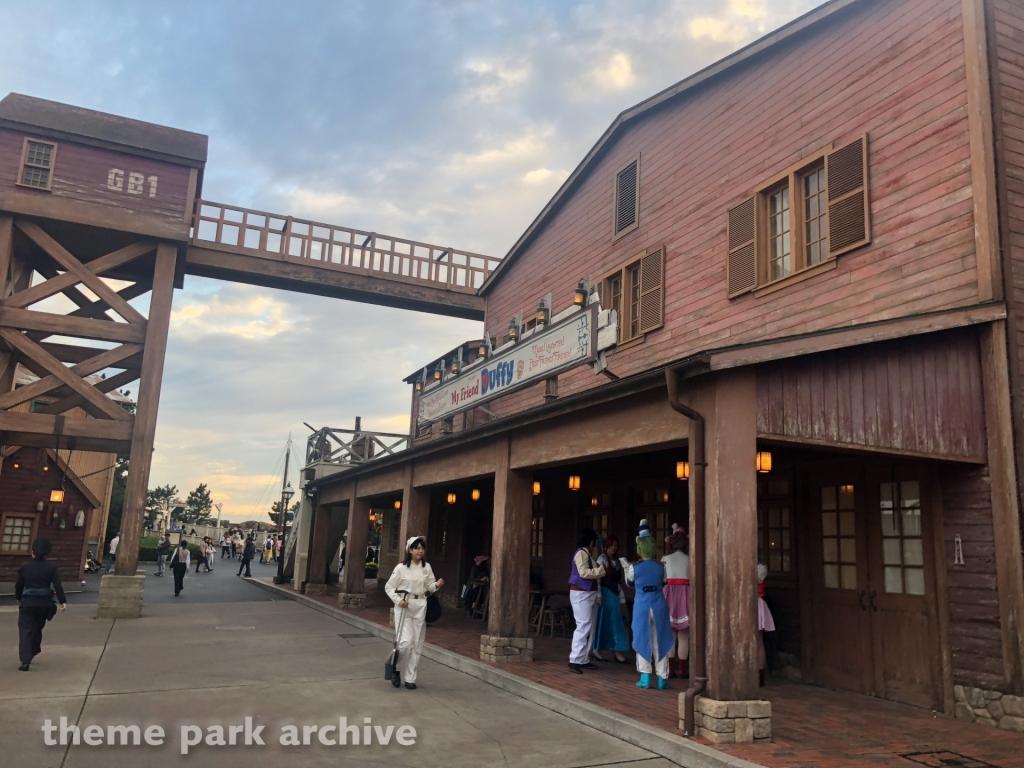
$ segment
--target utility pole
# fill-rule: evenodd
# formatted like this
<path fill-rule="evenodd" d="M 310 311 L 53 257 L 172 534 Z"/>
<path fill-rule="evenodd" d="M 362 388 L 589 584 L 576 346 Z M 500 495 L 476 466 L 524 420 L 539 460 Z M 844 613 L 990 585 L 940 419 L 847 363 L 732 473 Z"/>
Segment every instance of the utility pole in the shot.
<path fill-rule="evenodd" d="M 288 507 L 294 492 L 288 480 L 290 453 L 292 445 L 291 434 L 289 433 L 286 449 L 279 518 L 281 541 L 280 553 L 278 559 L 278 572 L 274 583 L 284 584 L 284 564 L 287 540 L 286 522 Z"/>

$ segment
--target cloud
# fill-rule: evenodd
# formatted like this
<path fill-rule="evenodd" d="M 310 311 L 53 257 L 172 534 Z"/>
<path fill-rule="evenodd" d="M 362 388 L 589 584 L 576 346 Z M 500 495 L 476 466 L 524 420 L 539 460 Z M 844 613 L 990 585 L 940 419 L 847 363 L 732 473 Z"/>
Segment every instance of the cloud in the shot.
<path fill-rule="evenodd" d="M 171 315 L 171 325 L 175 332 L 191 336 L 215 334 L 226 334 L 248 340 L 273 337 L 290 329 L 293 321 L 289 316 L 293 310 L 289 305 L 265 295 L 257 295 L 233 301 L 224 301 L 218 293 L 201 299 L 191 297 L 178 302 Z"/>
<path fill-rule="evenodd" d="M 621 91 L 634 85 L 638 81 L 633 71 L 631 60 L 625 53 L 617 52 L 604 62 L 598 65 L 591 70 L 588 78 L 591 85 L 601 91 Z"/>

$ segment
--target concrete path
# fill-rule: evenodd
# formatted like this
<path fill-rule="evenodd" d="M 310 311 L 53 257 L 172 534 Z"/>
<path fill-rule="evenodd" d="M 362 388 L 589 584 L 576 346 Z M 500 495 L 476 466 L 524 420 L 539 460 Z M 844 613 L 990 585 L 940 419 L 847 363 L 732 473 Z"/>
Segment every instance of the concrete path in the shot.
<path fill-rule="evenodd" d="M 233 576 L 238 564 L 188 579 L 184 596 L 175 600 L 169 579 L 148 578 L 145 617 L 135 621 L 94 620 L 94 587 L 73 598 L 66 614 L 58 614 L 44 632 L 43 652 L 27 674 L 17 671 L 17 611 L 13 599 L 0 599 L 0 643 L 5 661 L 0 662 L 0 765 L 16 768 L 56 768 L 198 766 L 262 768 L 290 759 L 304 765 L 429 766 L 519 766 L 542 767 L 625 766 L 669 768 L 669 761 L 524 700 L 455 670 L 424 659 L 417 691 L 396 690 L 382 678 L 389 643 L 289 600 L 279 600 Z M 45 746 L 42 727 L 47 717 L 56 725 L 62 716 L 81 727 L 113 725 L 161 726 L 166 735 L 162 746 L 73 746 Z M 414 746 L 398 745 L 394 730 L 389 744 L 326 746 L 318 742 L 317 734 L 332 742 L 338 731 L 310 732 L 310 745 L 280 746 L 282 726 L 297 724 L 300 741 L 304 726 L 337 726 L 343 716 L 349 726 L 370 718 L 387 735 L 387 726 L 412 725 L 417 733 Z M 181 755 L 181 726 L 197 725 L 204 735 L 214 726 L 243 725 L 246 717 L 262 729 L 263 746 L 195 746 Z"/>

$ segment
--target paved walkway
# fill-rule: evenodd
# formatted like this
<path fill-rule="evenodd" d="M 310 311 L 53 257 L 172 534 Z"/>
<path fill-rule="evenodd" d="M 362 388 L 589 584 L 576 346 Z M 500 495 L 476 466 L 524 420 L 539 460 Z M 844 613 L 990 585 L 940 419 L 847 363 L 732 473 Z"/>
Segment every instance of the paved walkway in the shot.
<path fill-rule="evenodd" d="M 721 746 L 723 752 L 772 768 L 883 766 L 911 768 L 915 765 L 973 768 L 1021 768 L 1024 764 L 1024 736 L 956 720 L 949 716 L 857 694 L 771 680 L 761 694 L 773 703 L 773 744 Z M 678 734 L 678 698 L 688 681 L 673 679 L 670 691 L 640 690 L 632 684 L 638 679 L 633 666 L 610 663 L 581 677 L 568 672 L 569 638 L 535 638 L 534 664 L 501 664 L 502 669 L 554 689 L 577 696 L 621 714 Z M 427 629 L 427 642 L 478 660 L 480 635 L 487 629 L 483 621 L 467 619 L 464 612 L 447 609 L 441 620 Z M 387 627 L 390 605 L 388 599 L 368 580 L 366 609 L 350 612 Z M 334 593 L 311 597 L 331 606 L 337 605 Z"/>
<path fill-rule="evenodd" d="M 155 599 L 172 589 L 164 579 L 147 578 L 147 599 L 142 620 L 94 620 L 94 605 L 89 605 L 90 586 L 46 627 L 42 652 L 28 674 L 17 671 L 17 609 L 13 599 L 0 599 L 0 642 L 5 660 L 0 666 L 0 766 L 14 768 L 109 768 L 190 766 L 216 768 L 269 768 L 287 763 L 309 767 L 331 765 L 446 767 L 509 766 L 513 768 L 607 766 L 670 768 L 670 763 L 646 750 L 601 733 L 446 666 L 424 660 L 417 691 L 395 690 L 383 677 L 383 663 L 391 644 L 338 620 L 246 584 L 226 567 L 189 578 L 183 598 Z M 341 716 L 360 725 L 367 716 L 381 726 L 412 724 L 419 735 L 415 746 L 323 746 L 313 734 L 309 746 L 282 747 L 278 742 L 281 725 L 336 725 Z M 46 717 L 56 722 L 62 717 L 81 725 L 161 725 L 168 734 L 164 746 L 44 746 L 41 728 Z M 247 715 L 264 726 L 265 746 L 195 746 L 186 757 L 180 754 L 180 726 L 240 725 Z"/>

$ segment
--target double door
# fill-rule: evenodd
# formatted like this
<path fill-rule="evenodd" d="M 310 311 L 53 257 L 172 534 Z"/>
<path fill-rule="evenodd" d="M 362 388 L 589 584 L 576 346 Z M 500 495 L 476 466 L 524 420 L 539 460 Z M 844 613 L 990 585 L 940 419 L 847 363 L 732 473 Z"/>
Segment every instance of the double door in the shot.
<path fill-rule="evenodd" d="M 939 650 L 935 613 L 933 537 L 923 472 L 889 467 L 869 469 L 827 469 L 808 475 L 810 554 L 807 565 L 810 570 L 813 639 L 811 666 L 815 682 L 926 707 L 941 706 Z"/>

